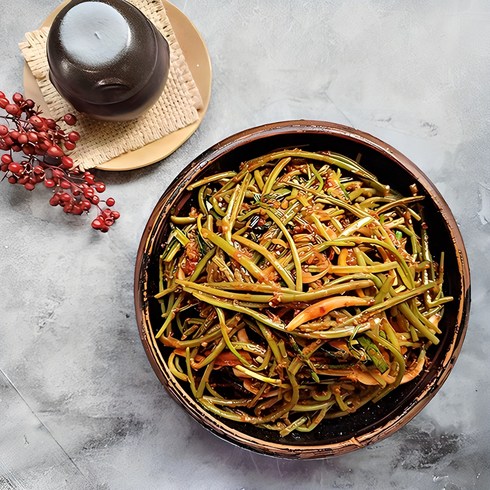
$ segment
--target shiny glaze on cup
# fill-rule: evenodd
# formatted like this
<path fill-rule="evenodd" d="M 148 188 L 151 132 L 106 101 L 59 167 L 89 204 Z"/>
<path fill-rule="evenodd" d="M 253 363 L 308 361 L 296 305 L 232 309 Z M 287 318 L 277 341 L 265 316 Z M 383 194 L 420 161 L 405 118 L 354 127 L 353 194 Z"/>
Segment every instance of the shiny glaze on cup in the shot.
<path fill-rule="evenodd" d="M 170 55 L 168 43 L 162 35 L 140 10 L 124 0 L 72 0 L 56 16 L 50 29 L 47 44 L 47 53 L 50 80 L 62 97 L 72 104 L 75 109 L 97 119 L 119 121 L 135 119 L 149 109 L 162 94 L 168 75 L 170 63 Z"/>

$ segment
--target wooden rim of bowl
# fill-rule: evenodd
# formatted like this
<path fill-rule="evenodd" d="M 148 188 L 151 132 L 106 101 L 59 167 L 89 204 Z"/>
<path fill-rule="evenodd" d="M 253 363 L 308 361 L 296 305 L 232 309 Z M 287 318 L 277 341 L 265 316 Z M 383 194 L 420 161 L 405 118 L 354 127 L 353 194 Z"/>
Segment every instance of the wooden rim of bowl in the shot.
<path fill-rule="evenodd" d="M 405 425 L 426 406 L 446 380 L 461 350 L 469 319 L 470 297 L 470 271 L 464 243 L 456 221 L 443 197 L 424 173 L 411 161 L 392 146 L 369 134 L 347 126 L 323 121 L 307 120 L 293 120 L 267 124 L 244 130 L 221 141 L 208 149 L 186 166 L 164 193 L 151 214 L 143 233 L 137 254 L 135 272 L 135 299 L 136 317 L 141 339 L 152 368 L 170 395 L 182 405 L 190 415 L 210 431 L 231 443 L 271 456 L 295 459 L 315 459 L 344 454 L 386 438 Z M 459 276 L 461 280 L 461 294 L 458 300 L 455 330 L 450 347 L 436 375 L 399 414 L 369 432 L 336 443 L 320 445 L 296 445 L 280 444 L 253 437 L 231 427 L 202 408 L 182 387 L 169 371 L 152 331 L 148 308 L 148 272 L 147 267 L 151 253 L 161 244 L 157 239 L 158 232 L 164 224 L 169 211 L 177 202 L 184 189 L 213 163 L 228 152 L 248 143 L 273 136 L 292 133 L 319 133 L 341 138 L 367 146 L 404 168 L 428 194 L 447 225 L 456 254 Z"/>

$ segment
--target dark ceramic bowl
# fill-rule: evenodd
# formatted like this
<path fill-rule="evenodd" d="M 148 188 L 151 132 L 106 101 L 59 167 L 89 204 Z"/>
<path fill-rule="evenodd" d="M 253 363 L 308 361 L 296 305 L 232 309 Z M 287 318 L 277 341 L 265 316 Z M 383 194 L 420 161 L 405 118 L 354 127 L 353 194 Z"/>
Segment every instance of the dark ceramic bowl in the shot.
<path fill-rule="evenodd" d="M 170 66 L 170 53 L 168 44 L 164 37 L 142 12 L 125 0 L 71 0 L 56 16 L 50 28 L 47 43 L 47 56 L 50 80 L 61 96 L 77 110 L 96 119 L 115 121 L 124 121 L 137 118 L 156 102 L 164 90 Z"/>
<path fill-rule="evenodd" d="M 213 433 L 232 443 L 261 453 L 288 458 L 321 458 L 346 453 L 383 439 L 402 427 L 423 409 L 436 393 L 447 378 L 461 349 L 467 326 L 470 302 L 470 274 L 464 245 L 454 217 L 440 194 L 420 169 L 394 148 L 374 137 L 352 128 L 320 121 L 287 121 L 249 129 L 223 140 L 199 156 L 184 169 L 163 195 L 153 211 L 142 236 L 137 257 L 135 276 L 135 299 L 137 320 L 141 338 L 152 367 L 170 395 L 180 403 L 188 413 Z M 417 182 L 420 191 L 426 195 L 425 214 L 430 227 L 432 240 L 431 247 L 436 256 L 441 250 L 445 250 L 445 286 L 447 294 L 454 296 L 455 300 L 447 305 L 440 326 L 443 332 L 440 344 L 428 350 L 429 365 L 415 381 L 400 386 L 376 404 L 368 404 L 354 413 L 341 418 L 323 421 L 315 431 L 281 438 L 278 433 L 261 429 L 252 425 L 235 423 L 221 419 L 205 411 L 170 372 L 166 363 L 168 352 L 155 339 L 155 334 L 161 325 L 161 308 L 153 296 L 158 290 L 158 263 L 161 247 L 169 232 L 169 216 L 185 205 L 190 196 L 186 186 L 207 174 L 234 168 L 242 161 L 285 147 L 339 152 L 355 159 L 359 152 L 363 154 L 362 163 L 385 183 L 407 195 L 409 184 Z"/>

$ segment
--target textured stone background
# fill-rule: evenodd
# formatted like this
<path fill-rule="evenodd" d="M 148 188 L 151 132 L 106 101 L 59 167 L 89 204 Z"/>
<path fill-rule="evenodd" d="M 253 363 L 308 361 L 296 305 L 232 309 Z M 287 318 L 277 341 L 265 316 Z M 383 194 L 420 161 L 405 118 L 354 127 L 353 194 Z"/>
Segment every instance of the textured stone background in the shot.
<path fill-rule="evenodd" d="M 392 0 L 340 1 L 260 0 L 241 1 L 179 0 L 174 3 L 192 19 L 206 41 L 213 64 L 213 95 L 208 113 L 198 132 L 182 147 L 163 162 L 137 172 L 103 174 L 123 216 L 108 236 L 91 233 L 83 219 L 68 216 L 46 205 L 45 192 L 28 193 L 4 183 L 0 186 L 0 489 L 175 489 L 350 488 L 443 489 L 490 488 L 490 396 L 488 391 L 490 331 L 484 317 L 489 295 L 490 207 L 490 29 L 490 3 L 486 0 Z M 243 451 L 214 437 L 192 420 L 167 396 L 148 364 L 138 336 L 133 309 L 133 267 L 140 235 L 152 208 L 169 183 L 186 164 L 212 144 L 241 129 L 271 121 L 295 118 L 316 118 L 348 124 L 378 136 L 398 148 L 422 168 L 447 199 L 461 227 L 472 265 L 473 307 L 469 330 L 461 355 L 449 379 L 427 408 L 402 430 L 383 442 L 341 458 L 311 462 L 281 461 Z M 26 31 L 34 29 L 59 2 L 54 0 L 2 0 L 0 19 L 0 89 L 10 94 L 22 88 L 22 61 L 16 45 Z"/>

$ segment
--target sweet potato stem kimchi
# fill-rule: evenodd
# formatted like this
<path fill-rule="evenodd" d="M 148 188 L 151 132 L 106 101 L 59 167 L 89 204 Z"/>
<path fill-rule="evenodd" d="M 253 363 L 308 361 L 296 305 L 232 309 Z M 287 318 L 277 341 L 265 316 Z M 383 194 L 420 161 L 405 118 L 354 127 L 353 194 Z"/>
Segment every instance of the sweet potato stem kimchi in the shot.
<path fill-rule="evenodd" d="M 281 436 L 314 430 L 323 420 L 351 414 L 370 401 L 375 403 L 402 384 L 412 381 L 423 371 L 428 347 L 438 343 L 439 325 L 445 303 L 453 299 L 443 294 L 444 253 L 434 261 L 428 243 L 428 231 L 423 212 L 423 197 L 412 184 L 409 196 L 400 195 L 351 158 L 331 152 L 310 152 L 297 149 L 274 152 L 242 163 L 237 171 L 225 171 L 204 177 L 187 187 L 193 198 L 186 210 L 170 218 L 170 231 L 161 256 L 158 299 L 162 308 L 162 325 L 155 337 L 169 349 L 168 364 L 171 373 L 188 389 L 203 408 L 217 416 L 278 431 Z"/>

